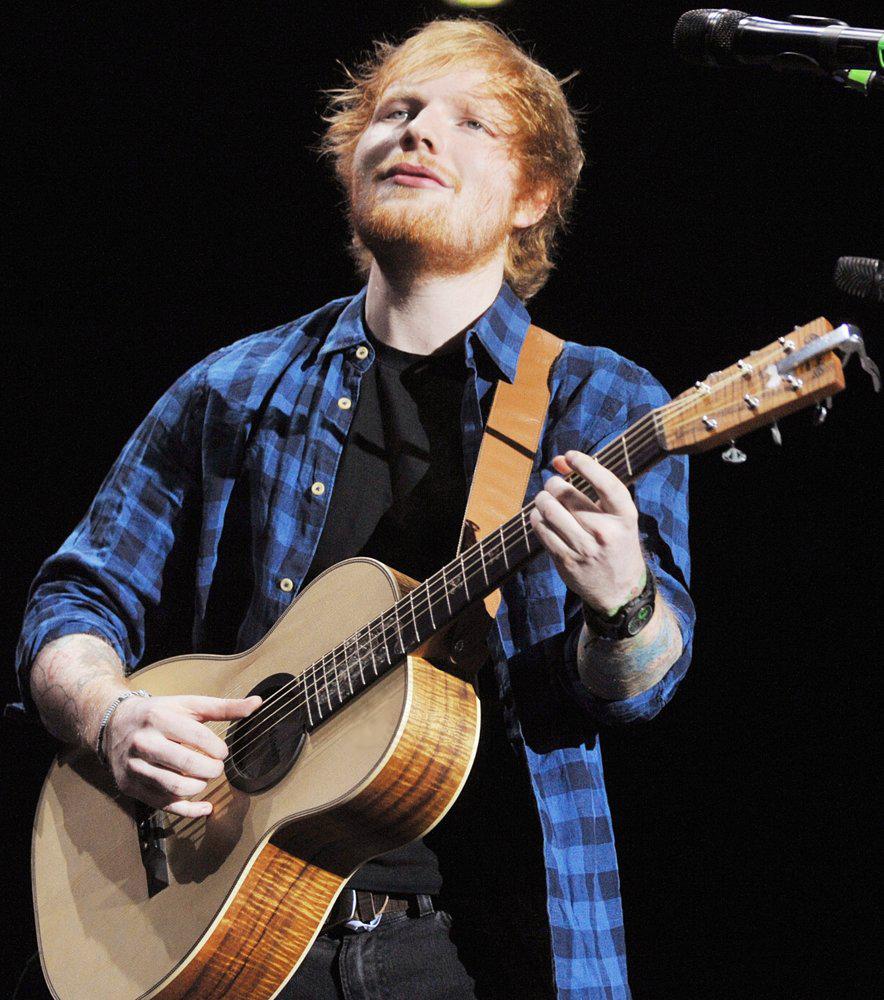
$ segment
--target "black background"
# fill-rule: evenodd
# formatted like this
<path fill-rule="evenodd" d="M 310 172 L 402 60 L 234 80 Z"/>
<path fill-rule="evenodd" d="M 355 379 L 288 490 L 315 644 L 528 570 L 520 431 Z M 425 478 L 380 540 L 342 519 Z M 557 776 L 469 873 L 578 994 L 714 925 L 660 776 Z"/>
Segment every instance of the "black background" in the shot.
<path fill-rule="evenodd" d="M 221 344 L 283 322 L 357 287 L 346 253 L 339 192 L 311 149 L 321 132 L 319 88 L 339 82 L 336 60 L 351 61 L 381 34 L 393 37 L 450 8 L 430 3 L 167 4 L 7 8 L 7 93 L 14 120 L 3 154 L 10 180 L 5 190 L 13 298 L 4 326 L 7 514 L 3 519 L 7 611 L 3 620 L 3 696 L 13 696 L 12 655 L 30 578 L 79 519 L 113 458 L 152 402 L 185 368 Z M 766 430 L 747 438 L 748 464 L 733 468 L 706 454 L 692 464 L 693 590 L 700 615 L 692 671 L 672 705 L 652 724 L 607 736 L 606 763 L 621 864 L 632 985 L 636 998 L 868 996 L 876 935 L 869 913 L 878 871 L 872 842 L 879 658 L 878 402 L 866 377 L 854 367 L 825 427 L 815 428 L 807 411 L 783 422 L 784 447 L 777 449 Z M 536 322 L 570 339 L 607 344 L 651 369 L 673 393 L 819 314 L 861 323 L 873 354 L 883 360 L 884 309 L 841 297 L 830 280 L 838 255 L 884 256 L 884 102 L 763 71 L 708 72 L 676 62 L 669 37 L 683 5 L 515 1 L 490 16 L 533 45 L 536 56 L 559 75 L 581 70 L 568 92 L 585 114 L 587 167 L 560 267 L 531 307 Z M 7 957 L 18 967 L 34 949 L 28 884 L 28 839 L 46 754 L 21 725 L 3 720 Z M 800 8 L 866 26 L 884 21 L 879 4 L 838 2 Z M 770 2 L 752 13 L 784 18 L 792 5 Z"/>

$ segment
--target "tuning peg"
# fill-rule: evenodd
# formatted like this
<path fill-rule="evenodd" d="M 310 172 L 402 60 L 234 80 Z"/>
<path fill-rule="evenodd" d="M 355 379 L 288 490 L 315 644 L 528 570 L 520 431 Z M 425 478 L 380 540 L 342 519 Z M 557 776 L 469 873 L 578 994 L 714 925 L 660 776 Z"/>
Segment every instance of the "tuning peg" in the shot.
<path fill-rule="evenodd" d="M 831 398 L 827 398 L 824 402 L 818 402 L 815 407 L 814 418 L 814 422 L 816 426 L 822 425 L 825 421 L 828 415 L 832 402 Z"/>
<path fill-rule="evenodd" d="M 739 464 L 744 463 L 747 459 L 747 454 L 735 446 L 735 442 L 731 440 L 729 448 L 722 453 L 721 459 L 730 464 Z"/>
<path fill-rule="evenodd" d="M 782 435 L 777 422 L 774 422 L 771 427 L 771 432 L 774 443 L 778 446 L 782 446 L 783 440 Z"/>

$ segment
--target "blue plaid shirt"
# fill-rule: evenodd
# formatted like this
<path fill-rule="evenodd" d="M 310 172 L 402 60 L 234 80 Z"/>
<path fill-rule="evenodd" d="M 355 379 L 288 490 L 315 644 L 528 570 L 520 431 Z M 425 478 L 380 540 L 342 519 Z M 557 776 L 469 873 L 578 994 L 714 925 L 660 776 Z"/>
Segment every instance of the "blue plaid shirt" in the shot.
<path fill-rule="evenodd" d="M 337 405 L 344 396 L 356 403 L 362 376 L 375 360 L 362 323 L 364 292 L 337 300 L 302 318 L 221 349 L 191 369 L 160 399 L 121 453 L 80 525 L 41 569 L 33 585 L 18 650 L 18 667 L 24 702 L 30 705 L 26 673 L 37 651 L 49 640 L 74 632 L 96 633 L 112 644 L 130 671 L 140 664 L 152 621 L 175 614 L 164 570 L 173 565 L 194 585 L 187 605 L 187 647 L 163 652 L 213 651 L 206 613 L 231 493 L 239 475 L 251 477 L 254 594 L 238 633 L 239 650 L 259 640 L 289 605 L 312 560 L 332 493 L 338 463 L 355 409 Z M 611 821 L 603 777 L 598 730 L 605 725 L 652 718 L 668 701 L 688 667 L 694 612 L 688 595 L 687 464 L 671 457 L 647 473 L 634 488 L 643 542 L 659 586 L 680 623 L 686 651 L 658 684 L 632 699 L 607 703 L 591 695 L 576 675 L 576 643 L 581 624 L 580 602 L 568 591 L 545 552 L 507 582 L 490 646 L 509 734 L 526 761 L 539 814 L 547 876 L 547 906 L 558 996 L 563 1000 L 628 997 L 622 913 Z M 554 369 L 548 419 L 525 500 L 532 498 L 548 475 L 552 457 L 573 448 L 592 453 L 668 396 L 647 372 L 609 350 L 567 343 Z M 506 284 L 493 304 L 466 336 L 465 358 L 470 372 L 462 406 L 464 464 L 471 479 L 495 379 L 512 380 L 530 317 Z M 186 523 L 196 524 L 192 558 L 186 569 L 169 557 Z M 289 593 L 279 585 L 287 578 L 296 585 Z"/>

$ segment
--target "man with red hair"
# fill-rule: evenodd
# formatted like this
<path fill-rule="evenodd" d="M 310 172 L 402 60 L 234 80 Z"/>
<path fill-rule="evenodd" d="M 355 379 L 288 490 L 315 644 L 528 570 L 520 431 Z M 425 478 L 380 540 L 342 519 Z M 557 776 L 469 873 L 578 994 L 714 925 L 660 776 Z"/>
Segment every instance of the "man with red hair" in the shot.
<path fill-rule="evenodd" d="M 363 290 L 282 327 L 226 347 L 189 371 L 159 402 L 119 458 L 85 519 L 35 580 L 19 650 L 21 680 L 47 727 L 62 740 L 101 750 L 122 792 L 183 817 L 209 813 L 199 794 L 221 771 L 225 745 L 204 723 L 250 714 L 258 699 L 125 698 L 124 681 L 177 612 L 192 647 L 217 653 L 252 646 L 315 575 L 347 556 L 369 555 L 421 580 L 453 558 L 481 434 L 497 381 L 511 382 L 530 320 L 524 305 L 550 273 L 552 244 L 567 214 L 583 160 L 576 125 L 559 82 L 498 30 L 481 20 L 433 21 L 399 46 L 381 45 L 332 97 L 325 143 L 346 193 Z M 651 375 L 610 351 L 566 342 L 552 372 L 547 422 L 530 481 L 531 524 L 546 551 L 507 583 L 479 683 L 484 722 L 477 763 L 460 801 L 432 835 L 366 864 L 351 880 L 335 912 L 281 997 L 452 997 L 609 998 L 628 996 L 617 869 L 598 744 L 601 726 L 654 716 L 671 696 L 688 665 L 694 613 L 687 593 L 686 466 L 681 458 L 662 461 L 630 490 L 590 454 L 667 398 Z M 162 583 L 171 552 L 190 554 L 181 578 L 195 581 L 191 603 L 171 609 Z M 596 492 L 595 502 L 565 480 L 575 470 Z M 235 603 L 245 579 L 248 603 Z"/>

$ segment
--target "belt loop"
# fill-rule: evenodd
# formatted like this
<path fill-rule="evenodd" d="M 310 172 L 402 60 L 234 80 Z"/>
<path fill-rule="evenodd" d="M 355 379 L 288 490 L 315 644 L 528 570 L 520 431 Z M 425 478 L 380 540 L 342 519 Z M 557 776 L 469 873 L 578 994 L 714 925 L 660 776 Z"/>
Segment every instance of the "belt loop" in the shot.
<path fill-rule="evenodd" d="M 421 917 L 434 912 L 434 906 L 431 896 L 424 894 L 416 894 L 416 898 L 418 906 L 418 915 Z"/>

